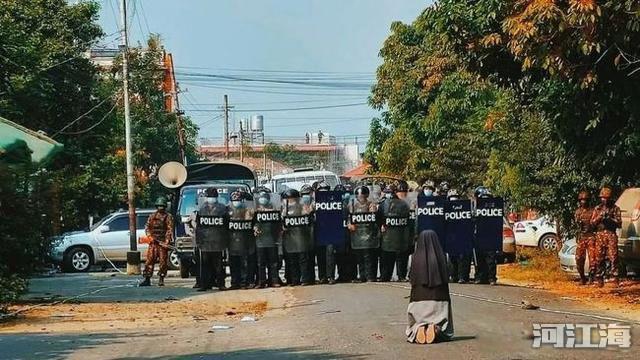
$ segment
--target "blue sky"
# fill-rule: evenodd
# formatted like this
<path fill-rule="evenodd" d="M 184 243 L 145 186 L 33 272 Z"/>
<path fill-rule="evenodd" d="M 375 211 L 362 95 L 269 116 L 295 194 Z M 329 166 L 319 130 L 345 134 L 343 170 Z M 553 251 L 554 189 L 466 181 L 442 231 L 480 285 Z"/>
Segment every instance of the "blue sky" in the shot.
<path fill-rule="evenodd" d="M 352 105 L 366 102 L 369 92 L 368 87 L 374 80 L 376 67 L 380 64 L 378 53 L 393 21 L 411 22 L 430 2 L 423 0 L 129 0 L 130 42 L 133 46 L 151 32 L 160 34 L 167 50 L 173 54 L 182 93 L 180 97 L 181 106 L 201 127 L 200 136 L 218 138 L 222 135 L 222 123 L 218 109 L 225 93 L 229 95 L 230 103 L 236 109 L 231 116 L 237 120 L 258 112 L 264 116 L 266 137 L 304 136 L 304 132 L 320 130 L 338 136 L 359 137 L 359 141 L 366 141 L 370 118 L 378 113 L 365 105 Z M 118 0 L 101 0 L 102 7 L 100 22 L 108 35 L 117 30 Z M 293 109 L 347 105 L 335 108 L 271 111 L 261 110 Z"/>

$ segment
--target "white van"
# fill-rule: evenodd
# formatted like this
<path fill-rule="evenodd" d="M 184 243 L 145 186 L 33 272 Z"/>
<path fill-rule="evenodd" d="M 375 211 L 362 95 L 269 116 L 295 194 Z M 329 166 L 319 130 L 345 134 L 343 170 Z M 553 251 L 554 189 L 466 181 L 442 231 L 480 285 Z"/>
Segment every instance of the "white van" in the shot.
<path fill-rule="evenodd" d="M 296 170 L 292 173 L 277 175 L 273 176 L 271 182 L 271 186 L 272 191 L 279 193 L 289 188 L 300 190 L 301 187 L 306 184 L 311 185 L 318 181 L 324 181 L 333 188 L 340 183 L 340 179 L 335 173 L 328 171 L 316 171 L 304 169 L 302 170 Z"/>

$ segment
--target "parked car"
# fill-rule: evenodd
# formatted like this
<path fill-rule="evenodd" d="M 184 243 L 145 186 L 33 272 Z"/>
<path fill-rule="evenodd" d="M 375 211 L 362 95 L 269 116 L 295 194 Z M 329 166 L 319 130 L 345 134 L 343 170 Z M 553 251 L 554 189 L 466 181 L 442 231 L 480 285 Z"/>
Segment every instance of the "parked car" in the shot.
<path fill-rule="evenodd" d="M 516 245 L 522 246 L 539 247 L 540 249 L 556 251 L 559 250 L 560 244 L 559 238 L 557 234 L 556 225 L 554 222 L 545 217 L 538 218 L 540 219 L 516 222 L 513 228 L 515 233 L 515 239 Z"/>
<path fill-rule="evenodd" d="M 514 262 L 516 258 L 516 253 L 515 238 L 514 233 L 506 217 L 503 220 L 503 250 L 502 248 L 504 262 Z"/>
<path fill-rule="evenodd" d="M 621 265 L 627 268 L 626 270 L 637 271 L 640 266 L 640 188 L 625 189 L 616 202 L 616 205 L 620 207 L 622 218 L 622 227 L 618 232 L 619 238 L 618 247 L 621 263 Z"/>
<path fill-rule="evenodd" d="M 576 275 L 578 275 L 577 266 L 575 259 L 575 255 L 577 246 L 576 238 L 570 238 L 572 239 L 565 240 L 561 249 L 558 253 L 561 267 L 563 271 Z M 585 264 L 585 274 L 589 274 L 589 258 L 588 255 Z"/>
<path fill-rule="evenodd" d="M 75 272 L 88 272 L 92 265 L 104 264 L 110 261 L 114 263 L 125 263 L 130 246 L 129 237 L 129 224 L 128 211 L 118 211 L 108 215 L 96 223 L 89 230 L 69 232 L 52 239 L 50 254 L 51 259 L 57 264 L 61 264 L 64 271 Z M 145 235 L 144 228 L 148 218 L 155 210 L 149 209 L 136 210 L 137 220 L 137 238 Z M 179 268 L 179 260 L 176 254 L 172 251 L 169 255 L 170 268 L 175 269 Z M 138 244 L 138 249 L 141 253 L 142 261 L 146 259 L 147 244 Z"/>

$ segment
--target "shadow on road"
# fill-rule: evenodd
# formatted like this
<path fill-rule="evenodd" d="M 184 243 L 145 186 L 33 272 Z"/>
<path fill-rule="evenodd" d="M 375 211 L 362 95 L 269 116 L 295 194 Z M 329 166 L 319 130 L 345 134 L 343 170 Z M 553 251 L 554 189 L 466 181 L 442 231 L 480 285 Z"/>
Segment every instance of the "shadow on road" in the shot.
<path fill-rule="evenodd" d="M 209 353 L 200 353 L 178 356 L 165 356 L 144 358 L 152 360 L 187 359 L 280 359 L 286 360 L 295 359 L 309 359 L 313 360 L 336 359 L 364 359 L 369 358 L 372 354 L 341 354 L 321 351 L 317 348 L 311 347 L 297 347 L 293 348 L 269 349 L 249 349 L 225 352 Z M 124 357 L 116 360 L 127 360 L 140 359 L 140 357 Z"/>
<path fill-rule="evenodd" d="M 82 349 L 91 349 L 108 344 L 115 344 L 124 343 L 132 338 L 145 336 L 148 334 L 140 333 L 112 334 L 103 333 L 98 334 L 80 335 L 54 335 L 42 334 L 43 335 L 24 334 L 0 335 L 0 347 L 2 354 L 0 358 L 5 359 L 45 359 L 50 360 L 65 359 L 71 354 Z M 3 346 L 3 343 L 10 343 L 10 346 Z"/>
<path fill-rule="evenodd" d="M 449 342 L 463 341 L 467 340 L 471 340 L 476 339 L 476 336 L 454 336 L 453 338 L 448 341 Z"/>

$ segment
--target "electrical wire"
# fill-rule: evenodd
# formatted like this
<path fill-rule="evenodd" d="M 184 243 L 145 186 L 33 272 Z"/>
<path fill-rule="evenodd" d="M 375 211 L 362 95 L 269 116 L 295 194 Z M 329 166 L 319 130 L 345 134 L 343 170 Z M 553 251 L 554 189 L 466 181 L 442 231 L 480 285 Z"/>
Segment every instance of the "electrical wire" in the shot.
<path fill-rule="evenodd" d="M 53 138 L 62 132 L 92 112 L 103 104 L 108 100 L 112 98 L 113 97 L 108 97 L 104 99 L 99 103 L 83 114 L 81 115 L 77 118 L 70 122 L 65 126 L 52 135 Z"/>
<path fill-rule="evenodd" d="M 366 102 L 359 102 L 361 103 L 340 104 L 336 105 L 332 105 L 309 107 L 287 108 L 263 109 L 234 109 L 234 111 L 239 112 L 269 112 L 288 111 L 311 110 L 323 109 L 336 108 L 349 107 L 367 105 L 369 104 Z M 183 109 L 186 111 L 211 112 L 212 111 L 223 111 L 220 109 Z"/>
<path fill-rule="evenodd" d="M 117 103 L 115 103 L 111 109 L 103 116 L 101 120 L 100 120 L 95 124 L 86 129 L 80 131 L 70 132 L 66 132 L 60 131 L 61 134 L 70 135 L 76 135 L 83 134 L 92 130 L 106 120 L 109 115 L 116 109 L 117 105 Z"/>
<path fill-rule="evenodd" d="M 191 83 L 187 81 L 183 81 L 180 83 L 184 83 L 195 87 L 217 89 L 234 92 L 234 91 L 243 92 L 255 93 L 272 94 L 287 95 L 304 96 L 336 96 L 355 95 L 352 93 L 328 93 L 290 92 L 280 91 L 260 90 L 250 89 L 245 86 L 240 88 L 229 85 L 223 86 L 203 84 Z M 289 90 L 291 89 L 278 87 L 262 87 L 265 88 Z M 306 89 L 309 90 L 314 90 L 312 89 Z"/>

